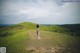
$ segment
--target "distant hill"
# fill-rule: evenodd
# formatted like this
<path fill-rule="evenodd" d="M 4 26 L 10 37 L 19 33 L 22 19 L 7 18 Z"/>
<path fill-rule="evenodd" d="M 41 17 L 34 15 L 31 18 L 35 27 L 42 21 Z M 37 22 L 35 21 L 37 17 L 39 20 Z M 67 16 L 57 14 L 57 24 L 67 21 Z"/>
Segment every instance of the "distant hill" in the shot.
<path fill-rule="evenodd" d="M 62 25 L 59 27 L 63 27 L 69 29 L 70 31 L 71 32 L 79 36 L 80 36 L 80 24 L 69 24 L 71 25 L 67 24 L 69 25 Z"/>
<path fill-rule="evenodd" d="M 0 27 L 4 27 L 12 25 L 13 24 L 0 24 Z"/>
<path fill-rule="evenodd" d="M 71 35 L 75 35 L 80 36 L 80 24 L 67 24 L 65 25 L 43 25 L 42 29 L 46 30 L 46 31 L 50 30 L 49 31 L 62 33 L 66 33 Z"/>

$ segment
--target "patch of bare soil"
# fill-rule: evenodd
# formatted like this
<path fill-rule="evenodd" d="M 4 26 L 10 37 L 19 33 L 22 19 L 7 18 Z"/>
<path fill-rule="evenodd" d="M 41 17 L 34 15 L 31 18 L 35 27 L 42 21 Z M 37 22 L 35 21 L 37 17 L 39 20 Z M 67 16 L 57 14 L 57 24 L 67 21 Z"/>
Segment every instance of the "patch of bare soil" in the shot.
<path fill-rule="evenodd" d="M 58 47 L 47 48 L 41 47 L 30 47 L 25 49 L 28 51 L 29 51 L 33 53 L 63 53 L 64 48 Z M 67 52 L 67 53 L 71 53 L 69 52 Z M 65 52 L 65 53 L 66 53 L 66 52 Z"/>
<path fill-rule="evenodd" d="M 37 36 L 36 31 L 29 31 L 29 32 L 31 39 L 39 39 L 37 40 L 41 39 L 40 36 Z"/>

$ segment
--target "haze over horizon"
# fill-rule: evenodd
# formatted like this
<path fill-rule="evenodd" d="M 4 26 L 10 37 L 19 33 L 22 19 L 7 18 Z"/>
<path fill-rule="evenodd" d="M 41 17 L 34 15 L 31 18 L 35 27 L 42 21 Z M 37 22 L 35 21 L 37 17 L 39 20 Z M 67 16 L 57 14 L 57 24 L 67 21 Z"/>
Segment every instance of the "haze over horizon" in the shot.
<path fill-rule="evenodd" d="M 80 25 L 80 3 L 78 2 L 63 2 L 60 0 L 0 0 L 0 13 L 1 11 L 0 16 L 0 24 L 17 24 L 23 22 L 31 22 L 41 24 L 75 24 L 79 23 Z"/>

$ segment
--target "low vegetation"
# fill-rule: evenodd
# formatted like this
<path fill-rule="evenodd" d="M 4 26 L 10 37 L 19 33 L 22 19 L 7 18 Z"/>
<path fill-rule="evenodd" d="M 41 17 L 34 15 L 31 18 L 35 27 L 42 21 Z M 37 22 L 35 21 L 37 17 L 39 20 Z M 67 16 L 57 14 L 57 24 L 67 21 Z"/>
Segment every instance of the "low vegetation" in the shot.
<path fill-rule="evenodd" d="M 40 31 L 41 39 L 39 40 L 35 37 L 36 35 L 36 25 L 35 23 L 25 22 L 23 23 L 22 23 L 14 25 L 3 27 L 0 28 L 0 47 L 6 47 L 7 49 L 7 53 L 80 53 L 80 35 L 79 30 L 80 32 L 80 26 L 79 24 L 75 25 L 40 25 Z"/>

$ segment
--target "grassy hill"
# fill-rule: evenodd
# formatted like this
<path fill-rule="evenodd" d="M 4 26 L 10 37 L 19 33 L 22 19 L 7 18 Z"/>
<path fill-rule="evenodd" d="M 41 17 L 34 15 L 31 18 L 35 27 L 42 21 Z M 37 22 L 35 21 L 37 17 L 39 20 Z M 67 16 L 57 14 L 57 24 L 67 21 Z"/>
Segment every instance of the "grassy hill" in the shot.
<path fill-rule="evenodd" d="M 24 22 L 22 23 L 9 26 L 1 27 L 0 30 L 0 36 L 6 36 L 13 35 L 14 33 L 18 33 L 15 31 L 24 30 L 29 30 L 33 29 L 31 30 L 35 29 L 36 24 L 28 22 Z M 14 31 L 16 32 L 13 32 Z"/>
<path fill-rule="evenodd" d="M 43 26 L 45 25 L 40 25 L 40 34 L 41 38 L 39 41 L 36 37 L 36 25 L 37 24 L 28 22 L 24 22 L 19 24 L 9 26 L 3 27 L 0 28 L 0 47 L 6 47 L 7 49 L 7 53 L 80 53 L 80 36 L 75 35 L 79 32 L 80 27 L 79 29 L 78 27 L 80 26 L 76 27 L 78 26 L 75 27 L 75 25 L 47 25 Z M 74 31 L 74 34 L 72 30 L 76 30 L 77 32 L 75 32 Z M 71 35 L 75 34 L 74 35 L 74 36 Z"/>
<path fill-rule="evenodd" d="M 55 32 L 62 33 L 70 35 L 80 36 L 80 32 L 79 34 L 80 30 L 80 24 L 69 24 L 67 25 L 40 25 L 40 30 L 42 31 L 46 31 Z M 0 28 L 1 32 L 2 33 L 7 30 L 10 30 L 15 29 L 13 30 L 17 29 L 21 29 L 30 30 L 35 30 L 36 28 L 36 24 L 34 23 L 28 22 L 24 22 L 19 24 L 18 24 L 5 27 L 2 27 Z"/>

